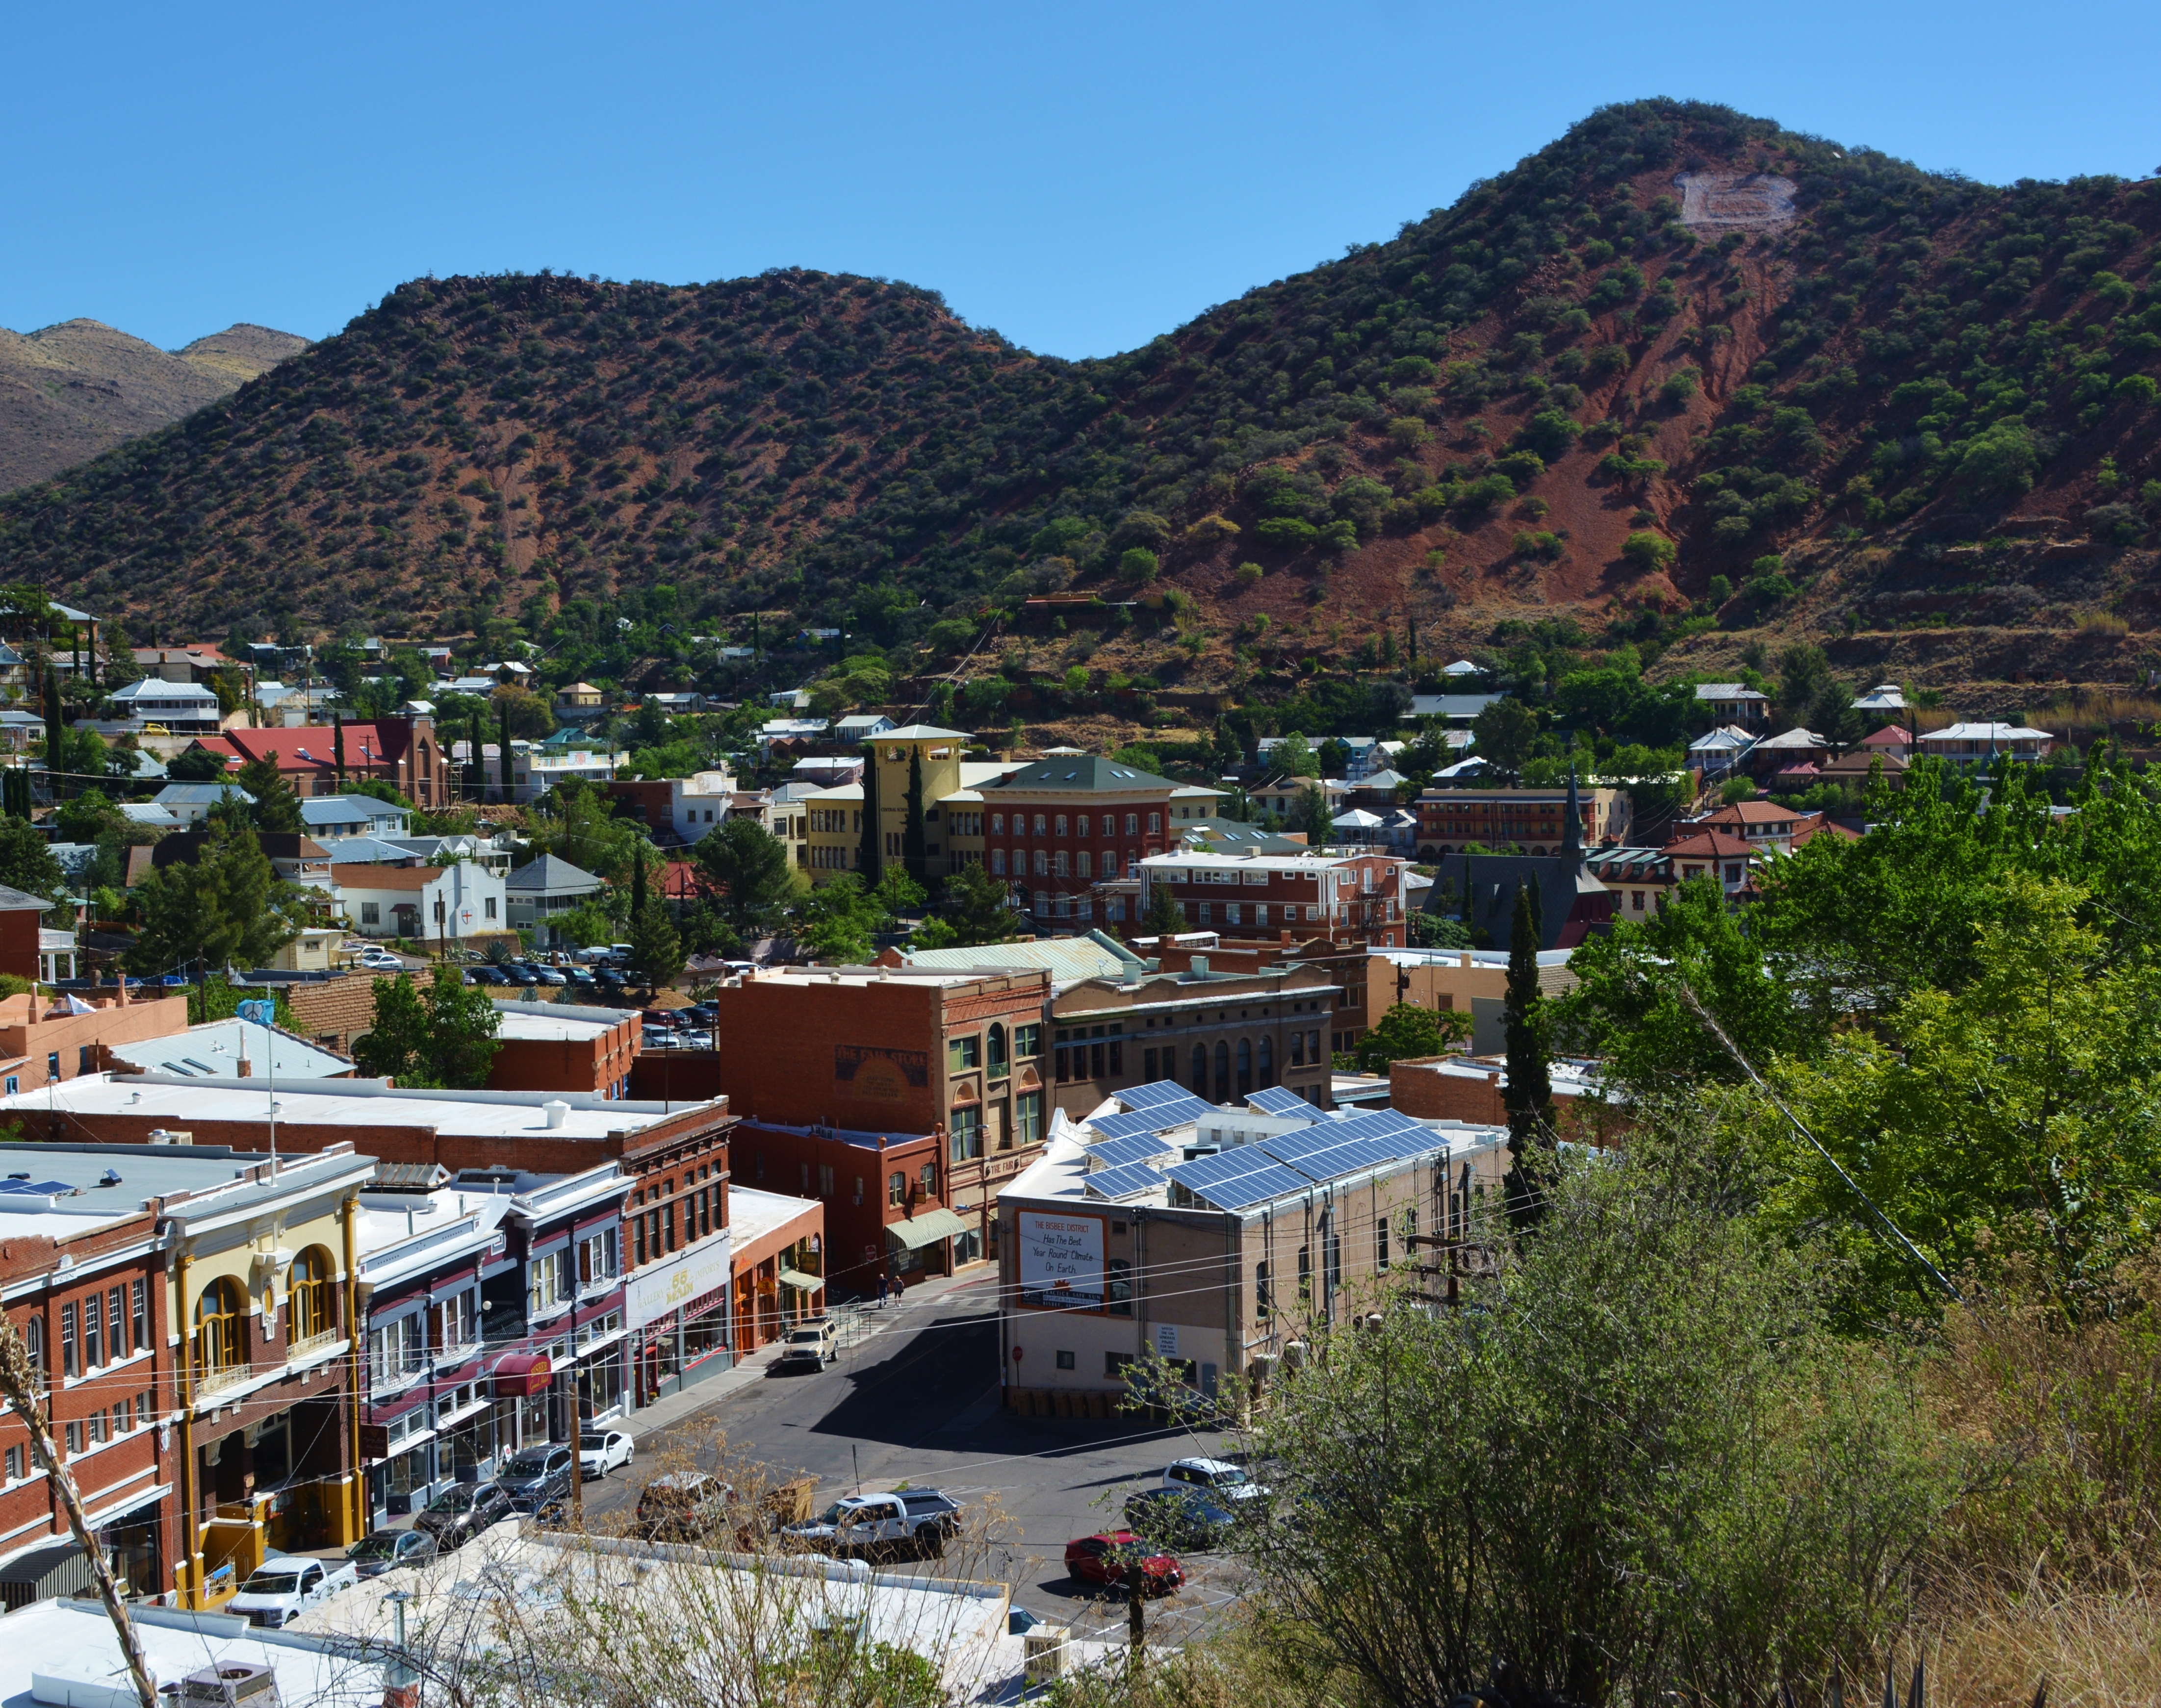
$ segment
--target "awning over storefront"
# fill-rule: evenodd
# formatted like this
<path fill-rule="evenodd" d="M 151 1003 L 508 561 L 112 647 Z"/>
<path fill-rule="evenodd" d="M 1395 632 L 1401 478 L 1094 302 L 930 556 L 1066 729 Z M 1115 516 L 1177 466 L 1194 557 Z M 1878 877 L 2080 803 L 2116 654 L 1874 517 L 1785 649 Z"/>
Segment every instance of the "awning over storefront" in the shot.
<path fill-rule="evenodd" d="M 0 1565 L 0 1606 L 11 1612 L 34 1601 L 93 1593 L 94 1580 L 88 1555 L 70 1538 L 33 1549 Z"/>
<path fill-rule="evenodd" d="M 778 1269 L 778 1278 L 783 1284 L 802 1291 L 817 1291 L 824 1287 L 823 1277 L 813 1275 L 786 1267 Z"/>
<path fill-rule="evenodd" d="M 544 1353 L 506 1355 L 497 1362 L 493 1373 L 492 1392 L 497 1398 L 530 1398 L 546 1393 L 553 1376 L 549 1356 Z"/>
<path fill-rule="evenodd" d="M 886 1226 L 888 1237 L 910 1250 L 919 1249 L 970 1232 L 966 1223 L 950 1211 L 941 1206 Z"/>

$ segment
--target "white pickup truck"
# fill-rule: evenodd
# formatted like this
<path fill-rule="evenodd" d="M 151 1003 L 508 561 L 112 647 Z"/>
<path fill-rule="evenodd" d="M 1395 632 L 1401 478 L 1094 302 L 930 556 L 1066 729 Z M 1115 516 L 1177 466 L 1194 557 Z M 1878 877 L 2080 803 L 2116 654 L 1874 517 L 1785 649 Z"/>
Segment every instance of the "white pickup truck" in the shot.
<path fill-rule="evenodd" d="M 222 1611 L 245 1617 L 254 1626 L 279 1628 L 339 1591 L 358 1583 L 357 1570 L 351 1562 L 329 1562 L 309 1556 L 288 1556 L 267 1560 L 251 1576 Z"/>

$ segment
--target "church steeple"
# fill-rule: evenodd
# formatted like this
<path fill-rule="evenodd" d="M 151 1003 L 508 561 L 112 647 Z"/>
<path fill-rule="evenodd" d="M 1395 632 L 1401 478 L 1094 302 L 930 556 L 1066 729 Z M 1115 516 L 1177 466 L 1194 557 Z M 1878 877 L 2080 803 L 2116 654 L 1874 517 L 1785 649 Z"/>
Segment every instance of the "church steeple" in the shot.
<path fill-rule="evenodd" d="M 1580 861 L 1582 853 L 1580 825 L 1580 805 L 1575 770 L 1571 762 L 1569 776 L 1561 851 L 1564 857 Z"/>

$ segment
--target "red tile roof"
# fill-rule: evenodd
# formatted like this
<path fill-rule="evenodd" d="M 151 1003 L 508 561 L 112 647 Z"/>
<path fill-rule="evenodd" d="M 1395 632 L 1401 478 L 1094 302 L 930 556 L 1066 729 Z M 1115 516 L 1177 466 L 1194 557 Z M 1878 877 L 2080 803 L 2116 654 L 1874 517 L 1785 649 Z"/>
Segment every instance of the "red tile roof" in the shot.
<path fill-rule="evenodd" d="M 1668 845 L 1663 851 L 1669 857 L 1711 859 L 1751 858 L 1759 851 L 1758 846 L 1719 831 L 1712 831 Z"/>
<path fill-rule="evenodd" d="M 196 745 L 212 751 L 223 750 L 234 756 L 228 767 L 262 758 L 272 758 L 281 773 L 315 774 L 336 769 L 336 737 L 333 729 L 319 726 L 258 729 L 234 728 L 200 739 Z M 395 763 L 404 757 L 412 740 L 410 725 L 398 721 L 348 723 L 342 727 L 346 768 L 361 771 Z"/>

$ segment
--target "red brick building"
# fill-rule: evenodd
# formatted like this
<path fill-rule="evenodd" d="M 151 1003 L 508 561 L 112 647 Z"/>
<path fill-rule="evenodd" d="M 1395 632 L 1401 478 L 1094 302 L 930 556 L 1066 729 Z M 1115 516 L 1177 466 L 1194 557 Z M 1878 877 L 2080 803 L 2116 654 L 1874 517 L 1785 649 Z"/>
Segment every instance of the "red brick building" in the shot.
<path fill-rule="evenodd" d="M 736 1128 L 735 1152 L 743 1185 L 816 1201 L 822 1205 L 828 1299 L 874 1297 L 882 1275 L 907 1283 L 951 1271 L 954 1241 L 979 1226 L 972 1216 L 964 1221 L 951 1206 L 951 1172 L 942 1136 L 803 1127 L 747 1119 Z"/>
<path fill-rule="evenodd" d="M 1141 862 L 1177 846 L 1180 818 L 1205 815 L 1217 796 L 1213 790 L 1193 789 L 1108 758 L 1073 752 L 1053 753 L 980 788 L 984 858 L 992 875 L 1008 879 L 1023 910 L 1048 929 L 1086 929 L 1100 919 L 1117 921 L 1123 914 L 1123 897 L 1104 897 L 1100 906 L 1093 893 L 1098 883 L 1131 880 Z"/>
<path fill-rule="evenodd" d="M 1301 940 L 1383 948 L 1404 945 L 1408 930 L 1403 903 L 1403 875 L 1408 862 L 1398 857 L 1376 851 L 1318 850 L 1297 855 L 1230 854 L 1188 849 L 1155 857 L 1141 862 L 1143 914 L 1158 888 L 1166 889 L 1182 907 L 1190 929 L 1216 931 L 1227 945 L 1247 941 L 1280 941 L 1285 930 Z"/>
<path fill-rule="evenodd" d="M 43 912 L 51 905 L 49 901 L 0 884 L 0 971 L 34 982 L 42 978 L 40 959 L 40 924 Z"/>
<path fill-rule="evenodd" d="M 439 744 L 430 718 L 393 716 L 342 726 L 343 773 L 338 765 L 336 731 L 328 727 L 233 728 L 196 740 L 192 747 L 227 754 L 232 770 L 246 762 L 268 758 L 300 797 L 340 794 L 348 780 L 362 777 L 389 783 L 424 810 L 440 810 L 455 799 L 455 778 L 448 756 Z"/>
<path fill-rule="evenodd" d="M 487 1083 L 490 1091 L 578 1091 L 618 1099 L 629 1096 L 633 1066 L 642 1048 L 642 1027 L 636 1012 L 591 1007 L 497 999 L 495 1005 L 501 1017 L 497 1049 Z"/>
<path fill-rule="evenodd" d="M 716 1051 L 708 1056 L 659 1052 L 640 1058 L 633 1074 L 633 1091 L 642 1097 L 724 1095 L 735 1112 L 767 1123 L 944 1137 L 950 1205 L 966 1228 L 954 1237 L 956 1265 L 987 1257 L 997 1223 L 990 1200 L 1002 1181 L 1033 1159 L 1041 1144 L 1049 1114 L 1043 1025 L 1050 992 L 1049 974 L 1038 968 L 994 975 L 898 969 L 815 968 L 760 971 L 726 984 L 714 993 Z"/>

